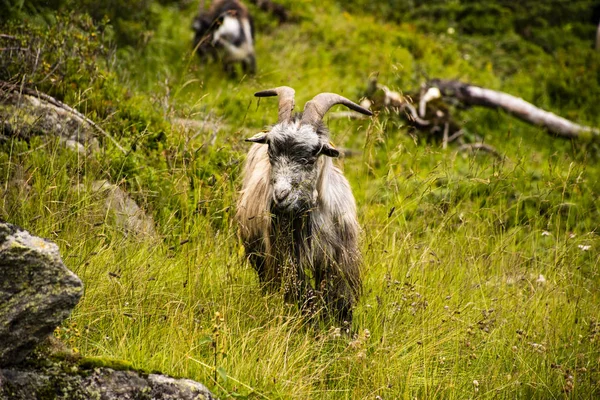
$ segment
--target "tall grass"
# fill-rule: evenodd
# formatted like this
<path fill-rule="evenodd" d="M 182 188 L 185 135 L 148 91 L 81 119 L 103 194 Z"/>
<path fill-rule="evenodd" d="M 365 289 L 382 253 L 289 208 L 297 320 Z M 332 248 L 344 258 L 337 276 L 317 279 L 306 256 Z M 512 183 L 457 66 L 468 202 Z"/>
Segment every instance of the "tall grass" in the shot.
<path fill-rule="evenodd" d="M 140 149 L 119 157 L 109 151 L 84 159 L 55 143 L 36 138 L 28 143 L 12 140 L 2 145 L 0 163 L 4 194 L 0 204 L 0 217 L 57 242 L 67 265 L 85 281 L 85 294 L 73 315 L 56 334 L 85 356 L 100 356 L 130 360 L 137 368 L 200 380 L 221 397 L 312 399 L 316 398 L 593 398 L 600 393 L 600 352 L 598 228 L 598 168 L 590 148 L 570 145 L 494 111 L 474 110 L 464 114 L 466 124 L 507 156 L 502 161 L 485 154 L 470 155 L 410 137 L 399 123 L 386 114 L 366 121 L 329 120 L 335 144 L 360 151 L 361 155 L 340 159 L 357 199 L 362 232 L 365 288 L 349 335 L 329 323 L 309 324 L 278 294 L 263 294 L 253 270 L 246 264 L 233 219 L 239 171 L 246 147 L 242 138 L 276 120 L 276 102 L 263 100 L 258 106 L 251 96 L 255 90 L 284 84 L 296 87 L 299 105 L 321 91 L 333 91 L 358 99 L 370 74 L 401 89 L 418 86 L 423 68 L 432 76 L 457 77 L 492 87 L 527 92 L 537 79 L 534 71 L 496 77 L 493 68 L 483 68 L 487 55 L 475 53 L 471 61 L 455 56 L 465 50 L 451 38 L 420 35 L 409 26 L 382 25 L 371 18 L 342 13 L 329 2 L 289 5 L 313 18 L 279 28 L 265 24 L 257 42 L 259 76 L 228 81 L 216 65 L 200 66 L 189 49 L 188 17 L 175 9 L 162 8 L 163 21 L 149 47 L 142 52 L 121 52 L 113 68 L 123 84 L 145 100 L 138 107 L 161 117 L 169 127 L 159 148 L 152 152 Z M 139 237 L 122 231 L 110 216 L 101 213 L 101 200 L 91 194 L 90 183 L 105 178 L 125 186 L 154 217 L 160 238 Z M 214 145 L 210 145 L 211 132 L 200 132 L 169 124 L 177 117 L 203 120 L 207 114 L 221 122 Z M 122 137 L 157 133 L 150 132 L 121 132 Z"/>

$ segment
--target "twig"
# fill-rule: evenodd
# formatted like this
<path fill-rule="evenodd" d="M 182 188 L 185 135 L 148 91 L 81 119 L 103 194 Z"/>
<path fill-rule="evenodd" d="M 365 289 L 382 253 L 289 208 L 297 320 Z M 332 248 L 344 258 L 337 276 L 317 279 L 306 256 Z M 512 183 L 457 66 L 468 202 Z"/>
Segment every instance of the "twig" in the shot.
<path fill-rule="evenodd" d="M 0 81 L 0 88 L 8 87 L 16 93 L 34 96 L 68 112 L 94 128 L 106 137 L 121 151 L 125 154 L 127 154 L 126 150 L 109 134 L 94 122 L 76 110 L 54 98 L 48 95 L 26 87 L 19 87 L 16 85 L 4 81 Z"/>
<path fill-rule="evenodd" d="M 503 156 L 492 146 L 485 143 L 473 143 L 469 144 L 465 144 L 461 145 L 458 149 L 459 152 L 466 151 L 473 153 L 477 151 L 482 151 L 487 152 L 491 154 L 500 159 L 503 159 Z"/>
<path fill-rule="evenodd" d="M 412 105 L 407 102 L 405 102 L 402 106 L 403 109 L 408 109 L 409 111 L 410 117 L 412 117 L 412 120 L 418 124 L 422 126 L 426 126 L 430 125 L 430 121 L 425 120 L 419 117 L 416 110 Z"/>
<path fill-rule="evenodd" d="M 448 143 L 452 142 L 458 138 L 464 135 L 464 133 L 465 133 L 463 129 L 457 130 L 454 134 L 449 137 L 448 137 L 447 141 Z"/>
<path fill-rule="evenodd" d="M 443 137 L 442 148 L 445 149 L 447 148 L 448 140 L 449 127 L 449 123 L 447 120 L 444 125 Z"/>

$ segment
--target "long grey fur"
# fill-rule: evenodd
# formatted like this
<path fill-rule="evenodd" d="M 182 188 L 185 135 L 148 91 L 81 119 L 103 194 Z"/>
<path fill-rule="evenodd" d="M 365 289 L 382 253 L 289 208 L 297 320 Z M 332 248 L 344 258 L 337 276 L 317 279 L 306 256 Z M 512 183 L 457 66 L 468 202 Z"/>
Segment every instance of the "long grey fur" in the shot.
<path fill-rule="evenodd" d="M 322 100 L 320 118 L 306 122 L 300 113 L 281 120 L 266 134 L 259 134 L 248 140 L 255 142 L 250 148 L 243 170 L 243 179 L 236 215 L 240 233 L 250 263 L 257 271 L 260 281 L 267 289 L 276 290 L 283 289 L 287 301 L 297 302 L 302 310 L 312 315 L 320 310 L 342 323 L 351 323 L 353 309 L 361 293 L 361 255 L 359 247 L 360 227 L 357 218 L 355 201 L 349 183 L 340 169 L 333 165 L 332 158 L 338 154 L 329 141 L 329 132 L 319 120 L 333 104 L 351 105 L 358 107 L 358 111 L 370 115 L 369 111 L 340 96 L 333 103 L 330 97 L 317 95 L 309 107 Z M 280 100 L 280 110 L 289 104 L 290 98 Z M 291 88 L 284 87 L 276 89 L 280 93 L 290 93 Z"/>

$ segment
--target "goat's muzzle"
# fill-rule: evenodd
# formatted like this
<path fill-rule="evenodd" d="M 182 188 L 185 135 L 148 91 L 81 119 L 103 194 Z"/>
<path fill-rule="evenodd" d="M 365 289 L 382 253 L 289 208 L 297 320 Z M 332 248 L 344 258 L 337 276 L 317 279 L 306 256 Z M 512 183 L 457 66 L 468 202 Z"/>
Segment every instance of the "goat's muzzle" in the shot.
<path fill-rule="evenodd" d="M 311 202 L 307 199 L 296 198 L 289 190 L 287 193 L 274 193 L 271 205 L 271 213 L 278 215 L 292 217 L 300 216 L 304 214 L 312 208 Z"/>

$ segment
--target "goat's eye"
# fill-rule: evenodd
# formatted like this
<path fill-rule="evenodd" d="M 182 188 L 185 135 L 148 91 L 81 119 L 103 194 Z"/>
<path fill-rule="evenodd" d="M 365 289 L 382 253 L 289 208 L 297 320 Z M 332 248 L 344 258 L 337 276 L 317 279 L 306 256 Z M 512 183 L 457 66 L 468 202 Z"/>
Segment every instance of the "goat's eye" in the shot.
<path fill-rule="evenodd" d="M 302 158 L 297 161 L 302 165 L 306 165 L 305 166 L 311 165 L 315 162 L 314 161 L 313 159 Z"/>

